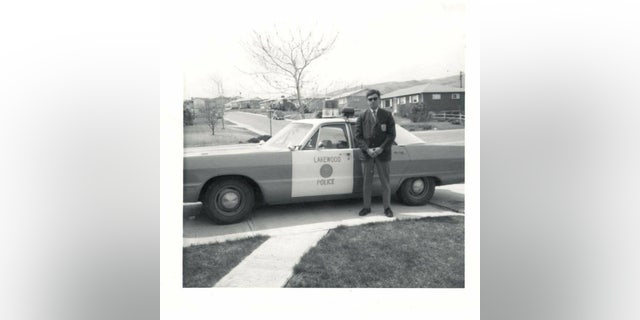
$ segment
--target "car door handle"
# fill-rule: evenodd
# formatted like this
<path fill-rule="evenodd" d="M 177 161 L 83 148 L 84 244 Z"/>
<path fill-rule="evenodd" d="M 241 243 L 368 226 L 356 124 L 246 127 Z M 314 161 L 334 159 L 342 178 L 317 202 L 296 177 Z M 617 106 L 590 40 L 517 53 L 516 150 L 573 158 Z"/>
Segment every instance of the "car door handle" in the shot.
<path fill-rule="evenodd" d="M 402 151 L 395 151 L 392 153 L 397 154 L 403 154 L 406 152 Z"/>

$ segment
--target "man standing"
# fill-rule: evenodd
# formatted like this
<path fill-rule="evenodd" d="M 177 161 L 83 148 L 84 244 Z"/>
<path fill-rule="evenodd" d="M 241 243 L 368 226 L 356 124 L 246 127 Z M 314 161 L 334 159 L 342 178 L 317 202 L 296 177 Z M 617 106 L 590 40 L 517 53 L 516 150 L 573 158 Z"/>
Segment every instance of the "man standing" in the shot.
<path fill-rule="evenodd" d="M 390 172 L 391 148 L 396 136 L 395 123 L 393 116 L 389 111 L 379 108 L 381 93 L 377 90 L 368 90 L 366 95 L 368 102 L 370 108 L 364 111 L 357 120 L 356 129 L 356 141 L 361 151 L 360 155 L 360 159 L 362 163 L 363 183 L 363 208 L 359 213 L 360 216 L 365 216 L 371 212 L 371 201 L 373 177 L 375 167 L 379 175 L 382 187 L 382 195 L 384 208 L 384 214 L 388 217 L 393 217 L 393 213 L 390 207 Z"/>

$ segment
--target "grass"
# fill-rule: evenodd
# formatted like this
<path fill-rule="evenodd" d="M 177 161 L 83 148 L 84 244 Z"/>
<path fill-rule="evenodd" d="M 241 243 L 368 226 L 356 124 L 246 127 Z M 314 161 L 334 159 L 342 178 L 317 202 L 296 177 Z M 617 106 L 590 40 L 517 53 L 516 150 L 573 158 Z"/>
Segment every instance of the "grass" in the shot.
<path fill-rule="evenodd" d="M 212 287 L 232 269 L 236 266 L 247 256 L 269 238 L 265 236 L 257 236 L 250 238 L 213 244 L 192 246 L 183 248 L 183 287 Z"/>
<path fill-rule="evenodd" d="M 369 224 L 351 227 L 340 227 L 331 231 L 308 252 L 294 268 L 294 274 L 285 287 L 364 288 L 464 288 L 464 217 L 454 217 L 442 217 Z"/>
<path fill-rule="evenodd" d="M 211 146 L 246 143 L 248 139 L 258 136 L 258 135 L 252 132 L 234 125 L 226 121 L 224 130 L 220 124 L 216 125 L 215 135 L 211 135 L 211 131 L 208 125 L 204 121 L 197 119 L 193 126 L 184 126 L 184 148 L 192 147 Z"/>

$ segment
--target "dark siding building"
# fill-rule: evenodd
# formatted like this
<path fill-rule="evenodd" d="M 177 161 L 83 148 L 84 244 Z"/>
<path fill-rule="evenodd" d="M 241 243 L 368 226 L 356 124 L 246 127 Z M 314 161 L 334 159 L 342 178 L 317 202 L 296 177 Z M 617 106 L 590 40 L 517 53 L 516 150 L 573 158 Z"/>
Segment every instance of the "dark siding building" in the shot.
<path fill-rule="evenodd" d="M 465 95 L 464 88 L 451 87 L 433 84 L 425 84 L 401 89 L 382 95 L 382 107 L 393 109 L 395 114 L 403 105 L 411 103 L 423 103 L 429 112 L 456 111 L 464 113 L 465 109 Z"/>

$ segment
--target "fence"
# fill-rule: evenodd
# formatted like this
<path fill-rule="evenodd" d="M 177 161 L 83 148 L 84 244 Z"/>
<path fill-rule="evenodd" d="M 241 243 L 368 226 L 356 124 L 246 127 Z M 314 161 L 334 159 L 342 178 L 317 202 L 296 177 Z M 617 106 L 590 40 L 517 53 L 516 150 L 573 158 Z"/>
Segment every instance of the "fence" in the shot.
<path fill-rule="evenodd" d="M 465 115 L 459 111 L 444 111 L 433 114 L 431 118 L 438 121 L 443 121 L 456 122 L 456 121 L 463 124 L 465 120 Z"/>

